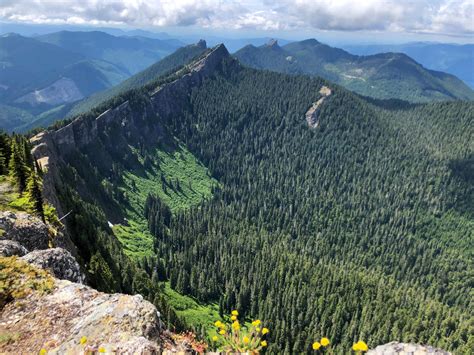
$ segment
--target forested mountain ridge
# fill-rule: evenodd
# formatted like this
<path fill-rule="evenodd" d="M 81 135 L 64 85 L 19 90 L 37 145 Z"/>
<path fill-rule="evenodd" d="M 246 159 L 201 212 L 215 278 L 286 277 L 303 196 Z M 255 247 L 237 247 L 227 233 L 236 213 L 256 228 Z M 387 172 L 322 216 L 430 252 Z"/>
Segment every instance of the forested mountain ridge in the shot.
<path fill-rule="evenodd" d="M 322 79 L 288 75 L 244 68 L 221 45 L 175 73 L 139 89 L 120 95 L 102 108 L 80 117 L 60 129 L 47 131 L 34 138 L 34 155 L 47 172 L 44 179 L 46 195 L 62 213 L 73 211 L 65 222 L 84 263 L 89 265 L 89 282 L 106 290 L 138 292 L 159 303 L 162 282 L 183 294 L 192 295 L 203 303 L 217 302 L 222 313 L 237 308 L 243 317 L 258 317 L 272 325 L 268 348 L 270 352 L 297 353 L 310 351 L 313 339 L 329 335 L 337 353 L 344 353 L 356 339 L 364 338 L 372 346 L 394 339 L 432 344 L 463 353 L 472 347 L 473 300 L 471 296 L 473 232 L 471 163 L 473 152 L 473 103 L 456 102 L 415 105 L 368 101 Z M 320 99 L 323 85 L 332 91 L 318 108 L 319 126 L 309 128 L 304 114 Z M 126 266 L 130 258 L 136 258 L 143 271 L 132 276 Z M 149 232 L 142 231 L 143 221 Z"/>
<path fill-rule="evenodd" d="M 265 69 L 292 74 L 304 74 L 319 76 L 342 85 L 349 89 L 364 95 L 384 99 L 397 98 L 413 102 L 425 102 L 461 99 L 474 100 L 474 92 L 465 84 L 453 75 L 427 69 L 422 66 L 406 55 L 401 53 L 383 53 L 366 56 L 353 55 L 341 49 L 328 46 L 313 39 L 303 41 L 290 43 L 280 47 L 276 41 L 259 47 L 250 45 L 243 48 L 234 54 L 243 64 L 259 69 Z"/>
<path fill-rule="evenodd" d="M 456 76 L 462 80 L 472 88 L 474 88 L 474 72 L 472 68 L 474 60 L 474 44 L 449 44 L 429 42 L 413 42 L 413 43 L 386 45 L 345 45 L 344 48 L 353 54 L 364 55 L 374 54 L 384 52 L 398 52 L 406 54 L 427 68 L 452 74 Z"/>

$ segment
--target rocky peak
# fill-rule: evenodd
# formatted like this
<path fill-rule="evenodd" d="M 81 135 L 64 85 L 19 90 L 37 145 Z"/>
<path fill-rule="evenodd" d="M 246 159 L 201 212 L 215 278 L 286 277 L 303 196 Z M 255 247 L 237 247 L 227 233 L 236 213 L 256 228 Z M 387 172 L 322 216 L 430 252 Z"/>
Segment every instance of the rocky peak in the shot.
<path fill-rule="evenodd" d="M 204 39 L 200 39 L 196 44 L 196 46 L 200 48 L 205 49 L 207 48 L 207 44 L 205 40 Z"/>
<path fill-rule="evenodd" d="M 271 39 L 266 43 L 266 47 L 275 48 L 279 48 L 279 45 L 277 40 L 275 39 Z"/>

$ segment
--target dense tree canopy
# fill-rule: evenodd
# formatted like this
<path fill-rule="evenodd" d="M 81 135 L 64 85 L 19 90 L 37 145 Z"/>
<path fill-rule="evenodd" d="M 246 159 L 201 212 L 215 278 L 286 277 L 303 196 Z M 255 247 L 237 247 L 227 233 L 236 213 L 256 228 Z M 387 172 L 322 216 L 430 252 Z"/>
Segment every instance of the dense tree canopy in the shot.
<path fill-rule="evenodd" d="M 90 268 L 90 277 L 97 283 L 111 284 L 107 289 L 141 292 L 152 298 L 159 294 L 156 283 L 166 278 L 178 292 L 191 295 L 204 302 L 218 302 L 223 313 L 235 308 L 244 316 L 262 318 L 272 326 L 269 350 L 290 353 L 309 351 L 314 340 L 327 335 L 339 354 L 361 337 L 371 346 L 392 340 L 429 343 L 462 353 L 474 346 L 474 269 L 473 265 L 474 239 L 473 202 L 474 104 L 461 102 L 410 105 L 400 102 L 369 101 L 322 80 L 244 69 L 231 62 L 220 73 L 191 90 L 179 113 L 168 117 L 149 116 L 149 104 L 143 91 L 144 100 L 136 100 L 135 112 L 143 112 L 144 120 L 160 120 L 163 128 L 159 140 L 137 139 L 130 133 L 112 129 L 93 145 L 71 155 L 63 172 L 65 185 L 62 196 L 71 208 L 81 208 L 69 225 Z M 189 209 L 172 214 L 158 196 L 150 195 L 143 208 L 151 232 L 155 237 L 155 257 L 141 262 L 141 272 L 136 271 L 123 256 L 106 225 L 107 218 L 123 218 L 120 213 L 130 202 L 124 189 L 124 173 L 134 170 L 145 176 L 160 168 L 160 159 L 152 153 L 159 149 L 173 149 L 172 141 L 181 142 L 207 167 L 218 182 L 212 197 Z M 306 110 L 319 98 L 321 85 L 329 85 L 333 92 L 319 109 L 319 128 L 309 129 L 304 118 Z M 179 181 L 166 187 L 182 192 Z"/>

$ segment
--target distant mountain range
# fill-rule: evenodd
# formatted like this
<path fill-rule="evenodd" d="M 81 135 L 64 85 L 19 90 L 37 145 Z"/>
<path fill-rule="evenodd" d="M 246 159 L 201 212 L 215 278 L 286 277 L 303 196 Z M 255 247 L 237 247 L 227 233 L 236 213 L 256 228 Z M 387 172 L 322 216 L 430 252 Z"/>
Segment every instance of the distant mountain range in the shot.
<path fill-rule="evenodd" d="M 0 127 L 12 131 L 29 124 L 45 112 L 60 112 L 63 106 L 80 100 L 93 94 L 116 85 L 132 75 L 146 68 L 168 54 L 173 52 L 183 44 L 179 41 L 167 39 L 163 40 L 134 36 L 114 36 L 101 32 L 74 32 L 62 31 L 32 38 L 12 33 L 0 36 Z"/>
<path fill-rule="evenodd" d="M 370 55 L 383 52 L 398 52 L 406 54 L 424 66 L 430 69 L 441 71 L 455 75 L 466 83 L 472 88 L 474 88 L 474 44 L 466 44 L 462 45 L 437 43 L 416 42 L 407 44 L 391 45 L 347 45 L 342 47 L 353 54 L 362 55 Z"/>
<path fill-rule="evenodd" d="M 196 44 L 189 45 L 183 47 L 142 71 L 134 75 L 117 85 L 96 93 L 82 100 L 65 105 L 58 110 L 52 110 L 44 113 L 19 129 L 22 131 L 27 131 L 37 127 L 48 127 L 56 121 L 62 119 L 67 118 L 84 113 L 113 98 L 130 90 L 138 89 L 152 82 L 161 76 L 176 70 L 193 59 L 203 54 L 207 50 L 206 41 L 200 41 Z"/>
<path fill-rule="evenodd" d="M 309 39 L 298 42 L 294 42 L 281 46 L 275 40 L 259 47 L 249 45 L 236 52 L 235 57 L 244 64 L 257 69 L 264 69 L 293 74 L 304 74 L 321 77 L 339 84 L 362 95 L 383 99 L 394 98 L 406 100 L 412 102 L 423 102 L 461 99 L 474 100 L 474 92 L 460 80 L 453 75 L 427 69 L 405 54 L 399 53 L 384 53 L 367 56 L 357 56 L 338 48 L 333 48 L 314 39 Z"/>
<path fill-rule="evenodd" d="M 61 31 L 33 37 L 26 37 L 16 34 L 6 34 L 0 37 L 0 128 L 10 131 L 25 131 L 37 127 L 46 127 L 57 121 L 88 111 L 100 103 L 128 90 L 141 87 L 155 78 L 179 67 L 205 51 L 207 47 L 204 41 L 175 50 L 185 44 L 164 33 L 154 33 L 143 31 L 124 32 L 117 30 L 117 34 L 126 33 L 127 35 L 116 36 L 100 31 Z M 378 98 L 398 98 L 413 102 L 422 102 L 458 99 L 473 100 L 474 92 L 455 76 L 427 69 L 406 55 L 398 53 L 387 53 L 365 56 L 353 55 L 341 49 L 328 46 L 313 39 L 281 45 L 275 39 L 257 47 L 267 39 L 262 38 L 229 40 L 234 48 L 245 43 L 254 43 L 241 48 L 234 56 L 247 66 L 293 74 L 319 76 L 344 86 L 363 95 Z M 211 37 L 211 45 L 218 39 Z"/>

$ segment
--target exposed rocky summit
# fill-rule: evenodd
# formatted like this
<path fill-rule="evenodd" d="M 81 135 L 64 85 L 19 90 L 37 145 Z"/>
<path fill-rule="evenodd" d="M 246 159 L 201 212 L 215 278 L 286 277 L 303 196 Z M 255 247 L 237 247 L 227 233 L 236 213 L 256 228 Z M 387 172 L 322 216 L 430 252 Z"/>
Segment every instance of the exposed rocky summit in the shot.
<path fill-rule="evenodd" d="M 8 257 L 11 256 L 21 256 L 25 255 L 28 251 L 22 246 L 17 242 L 12 240 L 0 240 L 0 256 Z"/>
<path fill-rule="evenodd" d="M 425 345 L 413 344 L 394 342 L 390 342 L 390 343 L 378 346 L 374 349 L 368 351 L 367 354 L 374 355 L 422 355 L 426 354 L 435 355 L 450 355 L 451 353 L 431 346 Z"/>
<path fill-rule="evenodd" d="M 0 240 L 12 240 L 17 242 L 29 251 L 40 249 L 47 249 L 48 247 L 49 235 L 48 226 L 39 219 L 27 213 L 22 212 L 14 213 L 7 211 L 5 212 L 0 212 L 0 229 L 2 229 L 4 233 L 0 236 Z"/>
<path fill-rule="evenodd" d="M 117 351 L 121 353 L 142 353 L 159 352 L 163 327 L 159 314 L 154 306 L 139 295 L 132 296 L 120 294 L 105 294 L 83 285 L 64 280 L 56 280 L 54 289 L 50 294 L 42 295 L 35 293 L 30 294 L 26 298 L 8 303 L 0 314 L 0 334 L 18 334 L 19 338 L 14 342 L 0 347 L 0 352 L 15 353 L 20 349 L 25 353 L 36 353 L 43 348 L 49 353 L 72 354 L 78 354 L 88 349 L 97 351 L 98 347 L 103 347 L 107 352 Z"/>
<path fill-rule="evenodd" d="M 72 255 L 66 250 L 62 248 L 54 248 L 50 249 L 33 251 L 22 257 L 23 260 L 35 266 L 49 271 L 55 278 L 68 280 L 73 282 L 82 283 L 85 278 L 82 273 L 79 265 Z"/>

